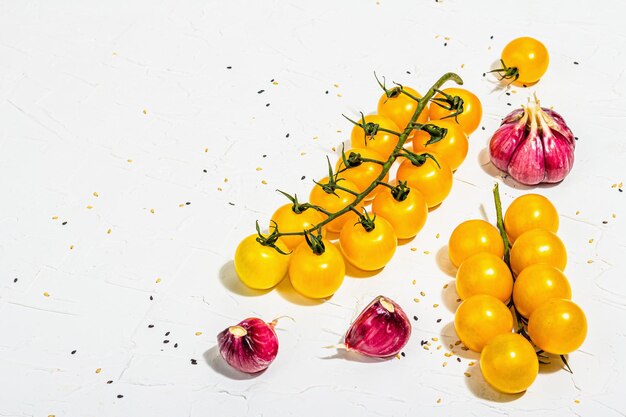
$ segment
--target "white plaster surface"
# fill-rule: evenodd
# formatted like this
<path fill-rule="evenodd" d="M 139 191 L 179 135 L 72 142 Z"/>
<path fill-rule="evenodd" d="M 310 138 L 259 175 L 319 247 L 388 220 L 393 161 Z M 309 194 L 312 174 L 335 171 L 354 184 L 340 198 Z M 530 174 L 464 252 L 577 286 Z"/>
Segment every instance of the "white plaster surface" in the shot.
<path fill-rule="evenodd" d="M 531 416 L 626 416 L 626 338 L 625 195 L 612 186 L 626 180 L 625 101 L 626 30 L 621 20 L 626 12 L 623 1 L 364 1 L 24 1 L 0 1 L 0 416 L 112 416 L 416 416 L 420 415 Z M 314 179 L 325 174 L 325 156 L 349 137 L 350 126 L 341 116 L 373 112 L 380 93 L 373 72 L 424 91 L 444 72 L 456 71 L 482 100 L 485 112 L 481 128 L 472 136 L 468 158 L 456 173 L 452 194 L 430 217 L 419 237 L 400 247 L 387 268 L 372 277 L 348 278 L 334 297 L 323 303 L 311 303 L 295 295 L 286 282 L 266 294 L 250 293 L 236 280 L 232 260 L 237 242 L 254 231 L 254 220 L 265 224 L 282 199 L 276 188 L 307 195 Z M 530 189 L 550 197 L 561 214 L 560 236 L 570 252 L 567 270 L 575 301 L 586 310 L 590 332 L 583 346 L 569 357 L 574 374 L 546 367 L 525 395 L 501 396 L 485 385 L 477 366 L 468 366 L 478 355 L 455 348 L 453 357 L 443 356 L 457 338 L 451 325 L 456 304 L 453 279 L 444 248 L 451 230 L 463 220 L 482 217 L 494 222 L 491 186 L 503 177 L 489 164 L 484 148 L 501 117 L 525 102 L 532 91 L 564 115 L 578 139 L 574 171 L 560 185 Z M 378 294 L 388 295 L 417 317 L 405 358 L 372 362 L 336 356 L 324 346 L 337 343 L 357 312 Z M 250 378 L 231 372 L 215 354 L 216 333 L 250 315 L 270 320 L 282 314 L 296 319 L 279 323 L 280 353 L 267 372 Z M 507 96 L 491 77 L 483 77 L 508 41 L 523 34 L 538 37 L 552 54 L 548 72 L 537 86 Z M 528 190 L 505 181 L 502 185 L 504 206 Z M 439 338 L 427 352 L 419 342 Z"/>

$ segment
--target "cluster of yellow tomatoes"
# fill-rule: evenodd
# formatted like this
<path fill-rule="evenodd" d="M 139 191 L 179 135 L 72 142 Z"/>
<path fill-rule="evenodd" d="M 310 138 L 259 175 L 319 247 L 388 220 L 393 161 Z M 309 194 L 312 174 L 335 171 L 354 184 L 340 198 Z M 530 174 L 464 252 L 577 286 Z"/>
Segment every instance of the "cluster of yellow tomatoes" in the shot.
<path fill-rule="evenodd" d="M 446 198 L 452 187 L 452 174 L 465 159 L 468 149 L 468 137 L 479 125 L 482 115 L 482 105 L 474 94 L 464 89 L 452 88 L 438 92 L 434 99 L 460 97 L 463 101 L 463 111 L 455 117 L 447 117 L 453 113 L 450 108 L 432 103 L 424 108 L 416 123 L 429 123 L 448 130 L 440 141 L 429 144 L 430 134 L 416 129 L 408 136 L 405 144 L 411 143 L 414 154 L 429 153 L 435 159 L 425 158 L 423 163 L 417 164 L 396 154 L 402 161 L 397 168 L 396 179 L 390 182 L 388 173 L 358 204 L 354 203 L 358 196 L 370 187 L 383 172 L 383 166 L 396 150 L 400 137 L 388 131 L 402 133 L 411 120 L 418 106 L 419 93 L 410 87 L 401 87 L 407 94 L 383 94 L 378 103 L 377 114 L 365 116 L 351 132 L 351 148 L 336 162 L 333 175 L 317 181 L 310 194 L 308 203 L 303 204 L 290 196 L 291 203 L 278 208 L 272 216 L 269 235 L 258 234 L 249 236 L 239 244 L 234 259 L 237 274 L 243 283 L 254 289 L 267 289 L 275 287 L 287 274 L 294 289 L 308 298 L 326 298 L 335 293 L 342 283 L 345 273 L 344 258 L 360 270 L 374 271 L 384 267 L 394 255 L 398 240 L 413 238 L 425 224 L 429 209 L 438 205 Z M 354 209 L 334 218 L 314 233 L 303 235 L 298 233 L 312 229 L 331 215 L 353 204 Z M 356 166 L 346 167 L 346 162 L 352 154 L 359 154 L 364 161 Z M 367 136 L 362 126 L 378 125 L 377 132 Z M 329 240 L 330 233 L 338 234 L 339 248 Z"/>
<path fill-rule="evenodd" d="M 542 352 L 559 355 L 565 355 L 577 349 L 584 341 L 587 331 L 587 322 L 582 309 L 571 301 L 571 288 L 563 272 L 568 261 L 565 246 L 556 234 L 559 223 L 558 213 L 548 198 L 535 194 L 527 194 L 516 199 L 507 210 L 504 219 L 504 228 L 512 246 L 510 250 L 510 268 L 504 260 L 505 244 L 497 228 L 484 220 L 469 220 L 456 227 L 449 239 L 449 258 L 457 268 L 456 287 L 459 296 L 463 301 L 456 311 L 454 323 L 457 334 L 466 347 L 481 354 L 480 365 L 485 380 L 497 390 L 507 393 L 518 393 L 527 389 L 537 377 L 539 362 L 534 345 Z"/>

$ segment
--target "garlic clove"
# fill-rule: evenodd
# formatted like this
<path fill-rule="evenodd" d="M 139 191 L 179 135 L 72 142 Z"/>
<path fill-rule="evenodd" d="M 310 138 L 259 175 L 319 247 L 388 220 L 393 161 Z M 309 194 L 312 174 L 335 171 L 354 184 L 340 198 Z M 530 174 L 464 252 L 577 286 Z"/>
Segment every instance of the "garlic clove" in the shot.
<path fill-rule="evenodd" d="M 393 356 L 399 353 L 409 340 L 411 332 L 411 325 L 407 316 L 400 306 L 390 299 L 383 296 L 378 296 L 361 312 L 348 331 L 345 337 L 344 346 L 347 350 L 353 350 L 367 356 L 383 358 Z"/>
<path fill-rule="evenodd" d="M 543 138 L 543 145 L 546 150 L 545 155 L 545 167 L 546 175 L 545 182 L 554 183 L 562 181 L 572 168 L 574 156 L 573 150 L 570 146 L 568 141 L 559 133 L 555 131 L 544 131 Z"/>
<path fill-rule="evenodd" d="M 274 328 L 276 321 L 269 323 L 257 318 L 248 318 L 233 326 L 228 327 L 218 334 L 217 338 L 220 354 L 229 365 L 238 370 L 245 373 L 255 373 L 263 371 L 270 365 L 277 355 L 278 349 L 278 340 Z"/>
<path fill-rule="evenodd" d="M 511 176 L 521 183 L 528 185 L 535 185 L 541 183 L 545 177 L 544 150 L 542 141 L 536 129 L 533 132 L 532 128 L 528 136 L 516 150 L 511 159 L 508 166 L 508 171 Z"/>
<path fill-rule="evenodd" d="M 507 171 L 510 162 L 513 155 L 524 139 L 526 128 L 526 122 L 528 116 L 520 110 L 521 117 L 515 122 L 507 123 L 503 123 L 499 129 L 494 134 L 491 139 L 489 144 L 490 156 L 492 163 L 499 169 L 503 171 Z"/>

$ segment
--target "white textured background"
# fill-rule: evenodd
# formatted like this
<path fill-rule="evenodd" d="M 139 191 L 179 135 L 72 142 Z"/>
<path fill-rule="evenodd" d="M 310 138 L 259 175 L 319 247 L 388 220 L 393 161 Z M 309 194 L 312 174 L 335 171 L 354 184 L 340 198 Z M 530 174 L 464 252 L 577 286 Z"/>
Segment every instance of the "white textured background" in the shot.
<path fill-rule="evenodd" d="M 624 416 L 626 308 L 624 196 L 614 185 L 626 179 L 624 125 L 626 109 L 624 2 L 542 1 L 515 2 L 477 1 L 203 1 L 0 1 L 0 416 L 236 416 L 337 415 Z M 562 113 L 579 140 L 573 172 L 561 185 L 534 190 L 550 197 L 561 213 L 560 235 L 569 250 L 568 276 L 573 288 L 573 299 L 585 309 L 590 325 L 588 340 L 569 360 L 575 374 L 547 367 L 525 395 L 501 396 L 485 386 L 477 366 L 468 366 L 478 356 L 455 348 L 453 357 L 444 356 L 456 338 L 450 325 L 456 304 L 450 271 L 443 248 L 453 227 L 465 219 L 481 217 L 494 221 L 490 187 L 498 176 L 483 150 L 501 117 L 527 100 L 528 90 L 505 96 L 490 77 L 482 78 L 508 41 L 523 34 L 538 37 L 551 53 L 550 69 L 535 89 L 544 104 Z M 245 291 L 235 277 L 231 259 L 238 241 L 253 231 L 256 218 L 264 223 L 283 200 L 275 188 L 307 194 L 314 178 L 324 176 L 324 157 L 349 136 L 350 126 L 340 115 L 374 111 L 380 93 L 372 71 L 424 91 L 444 72 L 456 71 L 484 103 L 483 127 L 472 136 L 468 159 L 457 172 L 451 196 L 436 210 L 417 239 L 399 248 L 392 262 L 377 276 L 347 279 L 335 297 L 320 305 L 295 296 L 288 284 L 262 295 Z M 410 316 L 419 316 L 404 359 L 370 363 L 336 357 L 322 346 L 337 343 L 356 313 L 380 292 L 398 301 Z M 279 323 L 281 352 L 268 371 L 252 379 L 230 372 L 215 355 L 215 334 L 249 315 L 269 320 L 284 313 L 296 319 Z M 503 185 L 504 206 L 524 190 Z M 420 348 L 420 341 L 435 338 L 429 351 Z"/>

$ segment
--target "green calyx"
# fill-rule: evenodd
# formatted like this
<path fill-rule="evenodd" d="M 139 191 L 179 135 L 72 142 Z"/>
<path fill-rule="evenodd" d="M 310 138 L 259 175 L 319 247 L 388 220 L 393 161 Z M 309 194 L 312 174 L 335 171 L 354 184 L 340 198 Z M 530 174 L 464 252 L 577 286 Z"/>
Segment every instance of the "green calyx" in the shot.
<path fill-rule="evenodd" d="M 325 246 L 321 234 L 320 230 L 318 228 L 318 233 L 316 237 L 313 233 L 308 231 L 304 231 L 305 240 L 311 249 L 314 254 L 319 255 L 323 254 L 325 251 Z"/>
<path fill-rule="evenodd" d="M 446 137 L 448 129 L 437 126 L 433 124 L 425 124 L 420 126 L 420 130 L 424 131 L 430 135 L 430 139 L 425 143 L 425 146 L 436 143 L 440 141 Z"/>
<path fill-rule="evenodd" d="M 455 121 L 458 123 L 457 116 L 463 113 L 464 109 L 464 102 L 462 98 L 458 96 L 453 96 L 442 91 L 438 89 L 437 93 L 443 97 L 436 97 L 431 100 L 433 103 L 447 110 L 453 112 L 442 119 L 454 117 Z"/>
<path fill-rule="evenodd" d="M 399 182 L 395 187 L 391 188 L 391 193 L 395 200 L 399 202 L 406 200 L 411 190 L 408 186 L 407 181 L 399 181 Z"/>
<path fill-rule="evenodd" d="M 276 244 L 278 239 L 281 235 L 278 228 L 278 224 L 273 220 L 271 228 L 273 228 L 272 232 L 268 235 L 262 235 L 258 221 L 256 221 L 256 226 L 257 236 L 256 240 L 260 245 L 271 247 L 281 254 L 286 255 L 290 253 L 285 252 L 279 248 Z"/>
<path fill-rule="evenodd" d="M 512 83 L 518 80 L 520 75 L 517 67 L 509 67 L 505 64 L 503 60 L 500 60 L 502 67 L 492 70 L 487 73 L 497 73 L 501 80 L 508 79 L 512 79 L 511 83 Z"/>

